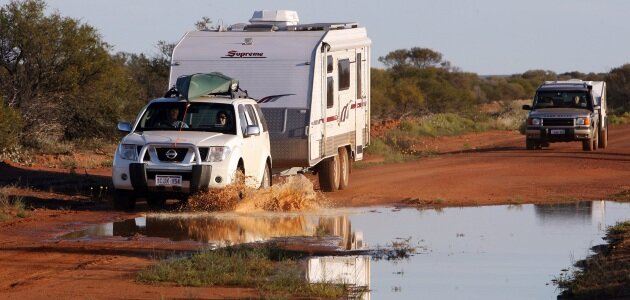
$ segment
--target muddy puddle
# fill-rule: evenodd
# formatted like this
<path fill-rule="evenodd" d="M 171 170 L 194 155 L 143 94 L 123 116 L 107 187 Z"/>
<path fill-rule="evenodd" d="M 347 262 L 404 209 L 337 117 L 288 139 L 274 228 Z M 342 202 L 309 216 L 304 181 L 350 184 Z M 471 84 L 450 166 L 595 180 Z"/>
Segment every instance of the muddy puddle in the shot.
<path fill-rule="evenodd" d="M 370 208 L 335 210 L 323 210 L 307 213 L 178 213 L 152 214 L 120 222 L 104 224 L 60 237 L 60 239 L 82 240 L 140 235 L 148 237 L 159 237 L 175 241 L 196 241 L 201 245 L 219 246 L 251 242 L 274 240 L 294 245 L 296 249 L 314 247 L 331 250 L 335 255 L 325 255 L 309 258 L 305 275 L 311 281 L 338 281 L 367 287 L 371 292 L 363 295 L 363 299 L 554 299 L 558 293 L 551 281 L 572 264 L 590 254 L 590 247 L 604 243 L 602 239 L 606 227 L 630 218 L 630 204 L 602 201 L 565 204 L 543 205 L 494 206 L 415 210 L 417 209 Z M 394 257 L 380 255 L 375 249 L 391 249 L 402 245 L 407 251 Z"/>

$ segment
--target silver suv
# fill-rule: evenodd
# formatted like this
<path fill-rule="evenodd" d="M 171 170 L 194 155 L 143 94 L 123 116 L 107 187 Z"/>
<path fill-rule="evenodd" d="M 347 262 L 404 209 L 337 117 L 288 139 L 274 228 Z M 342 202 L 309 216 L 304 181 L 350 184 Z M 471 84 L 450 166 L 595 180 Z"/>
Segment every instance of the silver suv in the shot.
<path fill-rule="evenodd" d="M 567 81 L 548 81 L 538 87 L 532 105 L 524 105 L 523 109 L 530 111 L 526 122 L 526 139 L 525 143 L 528 150 L 537 149 L 548 147 L 550 143 L 559 142 L 581 141 L 583 151 L 595 151 L 598 147 L 606 149 L 608 140 L 608 131 L 606 111 L 606 101 L 605 82 L 595 81 L 571 80 Z"/>
<path fill-rule="evenodd" d="M 212 188 L 222 188 L 236 180 L 238 171 L 244 173 L 245 184 L 251 187 L 267 187 L 271 185 L 271 161 L 269 135 L 266 122 L 257 103 L 238 90 L 238 82 L 219 73 L 185 76 L 178 81 L 177 89 L 169 91 L 168 97 L 153 100 L 144 107 L 133 124 L 122 122 L 118 124 L 118 130 L 128 133 L 121 141 L 114 156 L 112 180 L 115 188 L 114 204 L 117 209 L 130 209 L 135 206 L 136 198 L 146 198 L 149 205 L 162 205 L 169 195 L 183 195 Z"/>

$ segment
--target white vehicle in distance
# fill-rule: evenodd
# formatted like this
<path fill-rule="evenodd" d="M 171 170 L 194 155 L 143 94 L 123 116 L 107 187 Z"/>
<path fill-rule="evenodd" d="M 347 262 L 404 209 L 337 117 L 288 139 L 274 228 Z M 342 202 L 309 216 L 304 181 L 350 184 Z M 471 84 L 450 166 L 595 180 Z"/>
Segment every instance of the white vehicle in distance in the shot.
<path fill-rule="evenodd" d="M 162 206 L 168 196 L 180 197 L 194 192 L 217 188 L 222 188 L 236 180 L 238 171 L 243 172 L 246 185 L 254 188 L 270 186 L 272 162 L 267 124 L 257 103 L 238 88 L 238 81 L 219 73 L 182 75 L 177 81 L 176 88 L 170 90 L 164 98 L 155 99 L 143 108 L 134 123 L 120 122 L 117 129 L 128 134 L 122 139 L 115 153 L 113 164 L 114 206 L 118 209 L 134 209 L 137 198 L 145 198 L 150 206 Z"/>

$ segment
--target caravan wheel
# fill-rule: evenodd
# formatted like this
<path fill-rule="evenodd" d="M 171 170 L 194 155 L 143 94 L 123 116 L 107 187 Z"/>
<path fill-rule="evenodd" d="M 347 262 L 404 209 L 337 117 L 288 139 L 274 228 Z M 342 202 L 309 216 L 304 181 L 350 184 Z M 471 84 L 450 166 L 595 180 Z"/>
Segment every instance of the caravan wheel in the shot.
<path fill-rule="evenodd" d="M 349 184 L 350 163 L 349 156 L 348 152 L 346 148 L 339 148 L 339 152 L 338 150 L 339 156 L 340 175 L 339 186 L 339 190 L 343 190 L 347 188 Z"/>
<path fill-rule="evenodd" d="M 327 192 L 332 192 L 337 191 L 339 186 L 340 180 L 340 171 L 338 155 L 335 155 L 324 160 L 320 162 L 320 166 L 318 171 L 319 179 L 319 184 L 322 191 Z"/>

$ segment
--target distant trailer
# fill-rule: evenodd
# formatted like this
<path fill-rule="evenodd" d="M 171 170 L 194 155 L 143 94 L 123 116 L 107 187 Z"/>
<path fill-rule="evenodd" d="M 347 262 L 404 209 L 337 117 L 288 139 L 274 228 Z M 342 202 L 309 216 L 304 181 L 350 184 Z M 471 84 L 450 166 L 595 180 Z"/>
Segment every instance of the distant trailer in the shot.
<path fill-rule="evenodd" d="M 241 85 L 260 105 L 269 125 L 274 173 L 284 175 L 306 172 L 318 173 L 321 189 L 325 191 L 344 189 L 348 186 L 352 161 L 362 160 L 364 152 L 370 141 L 370 40 L 367 35 L 366 29 L 353 22 L 299 24 L 296 11 L 256 11 L 248 24 L 242 23 L 214 30 L 192 31 L 185 34 L 173 51 L 169 85 L 173 86 L 179 76 L 197 73 L 220 72 L 234 78 L 239 78 Z"/>

